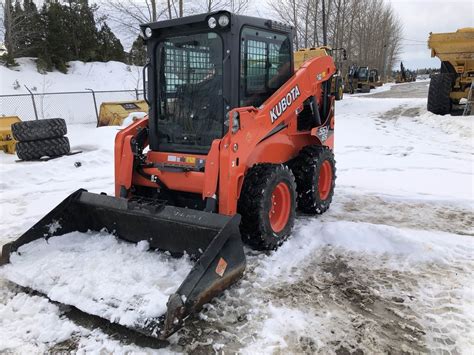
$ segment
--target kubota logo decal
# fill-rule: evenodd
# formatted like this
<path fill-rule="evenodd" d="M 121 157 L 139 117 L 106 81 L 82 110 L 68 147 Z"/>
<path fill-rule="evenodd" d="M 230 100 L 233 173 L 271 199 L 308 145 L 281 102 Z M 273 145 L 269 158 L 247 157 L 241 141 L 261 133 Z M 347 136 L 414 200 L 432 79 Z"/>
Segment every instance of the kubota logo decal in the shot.
<path fill-rule="evenodd" d="M 274 106 L 270 112 L 270 117 L 273 124 L 292 104 L 300 95 L 300 92 L 298 86 L 296 86 L 290 90 L 278 103 L 278 104 Z"/>

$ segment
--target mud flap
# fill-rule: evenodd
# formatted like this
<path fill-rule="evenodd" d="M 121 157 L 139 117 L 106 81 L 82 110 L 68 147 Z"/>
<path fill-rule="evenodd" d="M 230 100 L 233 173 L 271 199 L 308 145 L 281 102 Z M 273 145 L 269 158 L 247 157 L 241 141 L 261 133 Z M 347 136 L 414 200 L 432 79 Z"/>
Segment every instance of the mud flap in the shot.
<path fill-rule="evenodd" d="M 41 238 L 48 238 L 76 231 L 82 232 L 107 230 L 121 239 L 131 242 L 148 241 L 151 248 L 169 252 L 174 256 L 178 257 L 186 253 L 196 262 L 175 293 L 169 297 L 166 314 L 147 320 L 133 329 L 148 336 L 165 339 L 181 327 L 186 317 L 195 312 L 241 277 L 247 264 L 239 231 L 240 215 L 228 216 L 165 205 L 163 202 L 139 199 L 126 199 L 90 193 L 82 189 L 73 193 L 31 228 L 16 240 L 3 246 L 0 265 L 9 263 L 11 254 L 17 251 L 21 246 Z"/>

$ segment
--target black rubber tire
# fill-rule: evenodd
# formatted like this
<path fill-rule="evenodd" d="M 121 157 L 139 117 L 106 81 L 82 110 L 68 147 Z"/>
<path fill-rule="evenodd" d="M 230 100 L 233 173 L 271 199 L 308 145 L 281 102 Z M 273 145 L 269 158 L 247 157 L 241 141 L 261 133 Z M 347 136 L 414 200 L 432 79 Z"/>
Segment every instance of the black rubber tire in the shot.
<path fill-rule="evenodd" d="M 20 142 L 24 142 L 38 140 L 57 138 L 64 136 L 67 132 L 67 128 L 65 120 L 61 118 L 54 118 L 52 119 L 46 119 L 31 121 L 26 121 L 14 123 L 12 126 L 12 134 L 15 139 Z"/>
<path fill-rule="evenodd" d="M 286 240 L 291 233 L 294 224 L 296 205 L 296 186 L 295 179 L 291 170 L 286 165 L 264 164 L 258 164 L 251 168 L 246 175 L 238 203 L 238 211 L 242 216 L 240 228 L 241 234 L 244 241 L 255 249 L 264 250 L 273 250 L 277 248 Z M 269 216 L 272 199 L 272 194 L 275 188 L 280 182 L 284 182 L 289 189 L 291 196 L 290 214 L 286 225 L 280 232 L 275 233 L 271 226 Z"/>
<path fill-rule="evenodd" d="M 305 146 L 300 152 L 297 158 L 293 160 L 291 167 L 295 177 L 297 186 L 297 203 L 298 209 L 302 212 L 315 215 L 324 213 L 329 208 L 332 201 L 335 186 L 336 172 L 335 161 L 333 152 L 327 147 L 323 146 Z M 320 198 L 319 187 L 315 182 L 319 180 L 319 175 L 321 166 L 326 159 L 332 167 L 332 184 L 327 198 L 323 200 Z"/>
<path fill-rule="evenodd" d="M 61 137 L 49 139 L 39 140 L 23 142 L 18 142 L 16 145 L 16 152 L 19 159 L 27 161 L 32 160 L 37 160 L 45 156 L 51 157 L 55 157 L 65 155 L 70 152 L 70 146 L 69 141 L 67 137 Z"/>
<path fill-rule="evenodd" d="M 369 84 L 363 84 L 361 87 L 360 91 L 362 92 L 360 93 L 370 93 L 370 91 L 371 89 Z"/>
<path fill-rule="evenodd" d="M 454 78 L 454 74 L 448 73 L 441 73 L 437 74 L 433 74 L 431 78 L 428 95 L 427 110 L 435 114 L 441 115 L 445 115 L 450 113 L 452 109 L 452 102 L 449 96 L 452 89 Z"/>
<path fill-rule="evenodd" d="M 335 91 L 335 100 L 339 101 L 343 99 L 344 88 L 343 87 L 343 81 L 339 76 L 336 80 Z"/>

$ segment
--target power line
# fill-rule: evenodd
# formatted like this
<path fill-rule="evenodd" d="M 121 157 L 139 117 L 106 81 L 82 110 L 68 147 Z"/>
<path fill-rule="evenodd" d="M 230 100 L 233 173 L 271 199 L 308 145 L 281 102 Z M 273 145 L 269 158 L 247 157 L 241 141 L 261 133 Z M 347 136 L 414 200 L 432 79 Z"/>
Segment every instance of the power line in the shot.
<path fill-rule="evenodd" d="M 425 43 L 428 41 L 424 40 L 417 40 L 405 38 L 401 38 L 402 40 L 416 42 Z"/>

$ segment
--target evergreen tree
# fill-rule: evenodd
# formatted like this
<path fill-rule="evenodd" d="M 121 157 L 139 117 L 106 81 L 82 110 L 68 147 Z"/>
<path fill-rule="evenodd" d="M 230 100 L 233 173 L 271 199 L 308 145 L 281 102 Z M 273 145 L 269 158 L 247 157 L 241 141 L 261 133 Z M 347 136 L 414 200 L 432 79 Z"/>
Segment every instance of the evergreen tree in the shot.
<path fill-rule="evenodd" d="M 116 61 L 124 61 L 124 50 L 122 45 L 120 41 L 114 34 L 109 27 L 104 21 L 98 34 L 98 39 L 99 49 L 97 59 L 98 60 L 106 62 L 111 60 Z"/>
<path fill-rule="evenodd" d="M 22 30 L 24 34 L 21 39 L 19 44 L 22 49 L 21 51 L 21 55 L 33 57 L 37 57 L 39 53 L 38 52 L 42 38 L 41 36 L 41 32 L 39 29 L 41 25 L 40 16 L 37 8 L 35 4 L 32 0 L 24 0 L 23 5 L 23 12 L 24 16 L 23 20 L 21 24 Z"/>
<path fill-rule="evenodd" d="M 74 59 L 87 62 L 88 61 L 96 60 L 98 54 L 98 50 L 100 46 L 98 40 L 98 33 L 94 16 L 94 14 L 97 10 L 97 5 L 90 6 L 87 0 L 68 0 L 69 16 L 69 22 L 72 40 L 71 47 Z"/>
<path fill-rule="evenodd" d="M 145 65 L 147 56 L 146 55 L 146 48 L 143 41 L 142 37 L 138 36 L 136 40 L 133 42 L 132 47 L 129 54 L 129 63 L 135 65 L 141 66 Z"/>
<path fill-rule="evenodd" d="M 42 46 L 39 51 L 38 69 L 50 71 L 55 68 L 62 72 L 67 73 L 67 62 L 73 59 L 70 49 L 70 45 L 72 41 L 72 36 L 69 22 L 70 18 L 69 11 L 67 7 L 56 2 L 44 4 L 41 13 L 42 23 L 44 27 Z"/>

